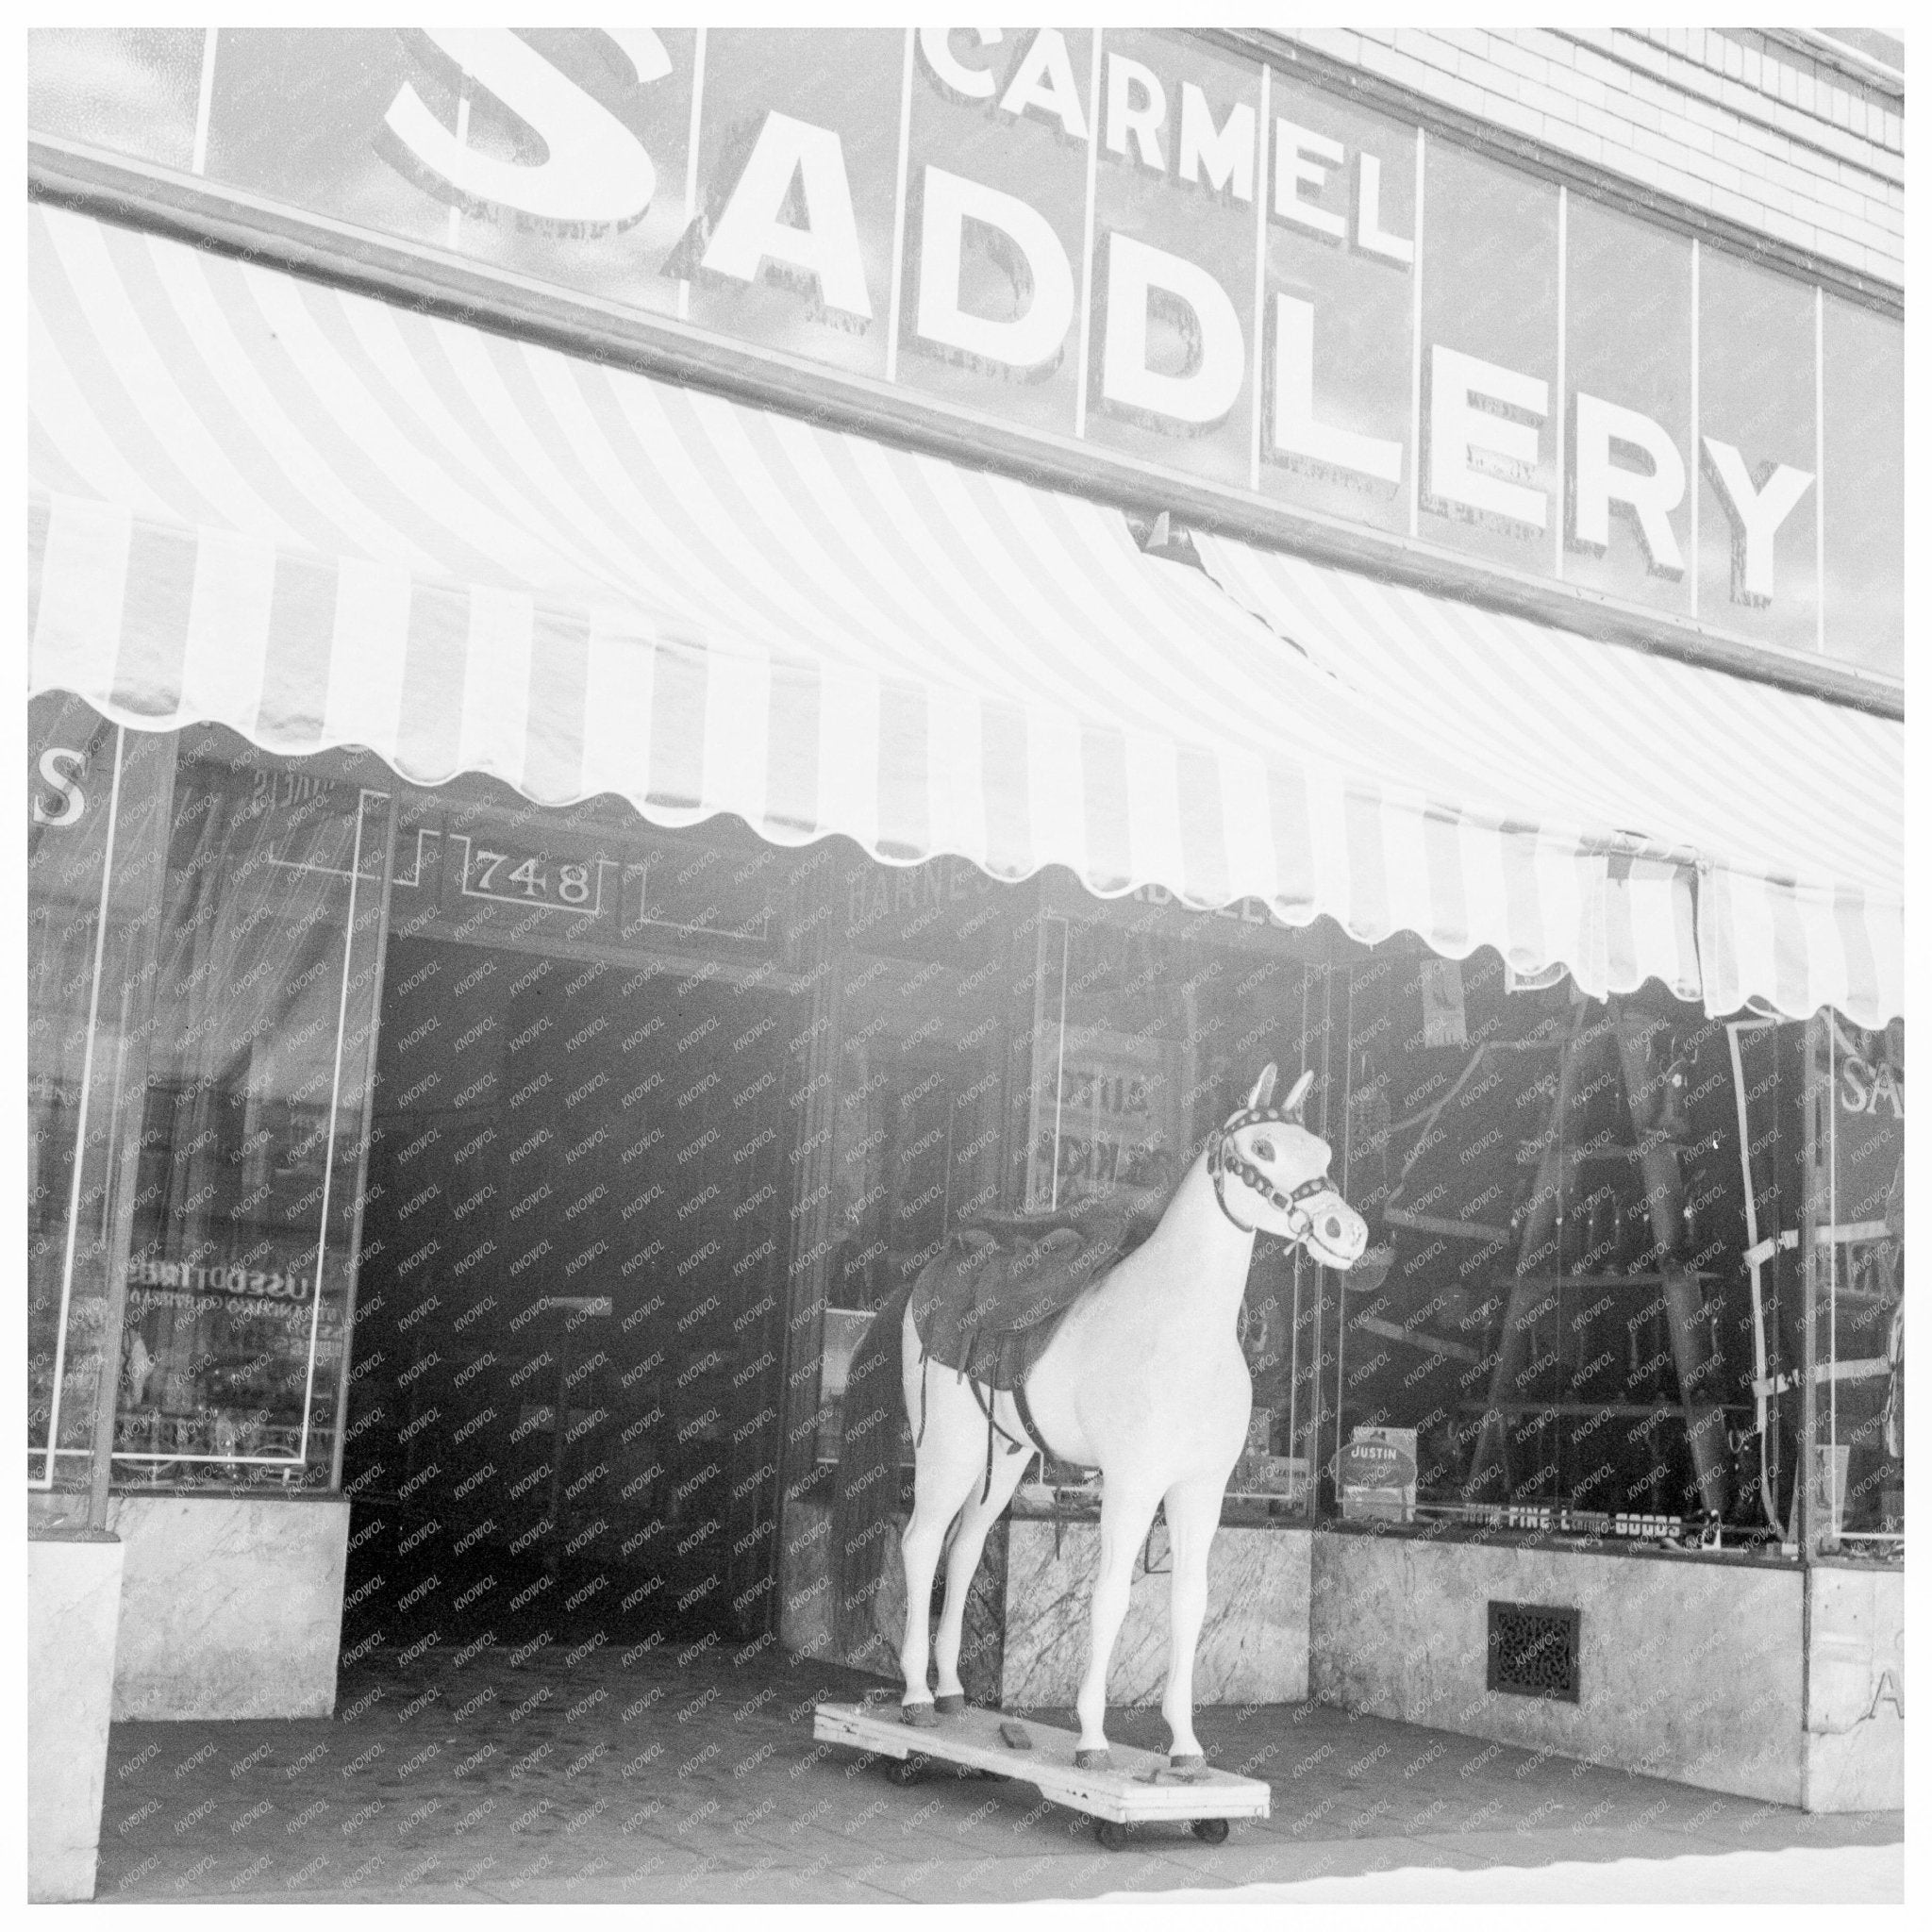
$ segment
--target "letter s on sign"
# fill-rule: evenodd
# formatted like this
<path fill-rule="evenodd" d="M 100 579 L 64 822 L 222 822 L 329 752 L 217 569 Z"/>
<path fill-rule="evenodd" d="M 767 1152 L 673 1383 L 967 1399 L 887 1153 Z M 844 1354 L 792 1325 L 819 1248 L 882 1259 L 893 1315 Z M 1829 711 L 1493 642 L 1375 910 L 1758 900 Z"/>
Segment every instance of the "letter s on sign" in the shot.
<path fill-rule="evenodd" d="M 421 37 L 538 135 L 547 153 L 535 166 L 505 160 L 465 144 L 437 118 L 411 84 L 405 83 L 385 115 L 389 158 L 433 193 L 473 209 L 508 209 L 544 223 L 580 229 L 627 226 L 645 214 L 657 187 L 654 164 L 639 141 L 610 111 L 508 29 L 421 29 Z M 647 28 L 606 30 L 641 84 L 669 75 L 672 63 L 657 33 Z"/>
<path fill-rule="evenodd" d="M 35 796 L 30 812 L 34 823 L 48 825 L 66 825 L 77 822 L 84 813 L 87 799 L 76 779 L 87 759 L 82 751 L 56 746 L 42 752 L 37 764 L 41 777 L 57 798 Z M 63 762 L 72 769 L 62 770 Z"/>
<path fill-rule="evenodd" d="M 1855 1056 L 1848 1056 L 1840 1065 L 1840 1105 L 1842 1110 L 1852 1113 L 1862 1113 L 1873 1108 L 1873 1089 L 1865 1083 L 1872 1077 L 1873 1068 L 1862 1059 Z"/>

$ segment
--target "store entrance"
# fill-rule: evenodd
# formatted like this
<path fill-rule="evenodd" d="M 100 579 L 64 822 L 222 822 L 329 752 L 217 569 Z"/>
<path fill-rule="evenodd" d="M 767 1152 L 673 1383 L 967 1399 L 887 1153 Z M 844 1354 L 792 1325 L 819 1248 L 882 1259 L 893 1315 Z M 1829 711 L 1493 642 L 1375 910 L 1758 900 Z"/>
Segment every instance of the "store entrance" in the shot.
<path fill-rule="evenodd" d="M 379 1633 L 383 1648 L 591 1630 L 755 1637 L 771 1619 L 779 1455 L 783 1296 L 791 1220 L 794 1001 L 763 986 L 434 940 L 394 939 L 386 964 L 345 1454 L 344 1485 L 354 1500 L 343 1639 L 345 1654 Z"/>

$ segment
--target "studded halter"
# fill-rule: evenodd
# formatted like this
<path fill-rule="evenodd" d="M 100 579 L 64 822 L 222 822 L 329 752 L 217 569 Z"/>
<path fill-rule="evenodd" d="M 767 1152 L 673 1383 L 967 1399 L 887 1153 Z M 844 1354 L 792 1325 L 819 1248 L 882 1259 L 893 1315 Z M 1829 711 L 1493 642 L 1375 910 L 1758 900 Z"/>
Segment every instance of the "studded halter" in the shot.
<path fill-rule="evenodd" d="M 1244 1233 L 1257 1233 L 1257 1227 L 1241 1222 L 1228 1205 L 1224 1191 L 1226 1176 L 1230 1174 L 1288 1217 L 1289 1231 L 1285 1238 L 1294 1243 L 1313 1231 L 1313 1218 L 1298 1204 L 1315 1194 L 1333 1190 L 1327 1171 L 1302 1182 L 1287 1194 L 1278 1190 L 1265 1173 L 1244 1158 L 1234 1144 L 1231 1137 L 1241 1129 L 1262 1124 L 1301 1124 L 1294 1115 L 1273 1108 L 1244 1108 L 1216 1129 L 1208 1143 L 1208 1162 L 1218 1206 L 1232 1224 Z"/>

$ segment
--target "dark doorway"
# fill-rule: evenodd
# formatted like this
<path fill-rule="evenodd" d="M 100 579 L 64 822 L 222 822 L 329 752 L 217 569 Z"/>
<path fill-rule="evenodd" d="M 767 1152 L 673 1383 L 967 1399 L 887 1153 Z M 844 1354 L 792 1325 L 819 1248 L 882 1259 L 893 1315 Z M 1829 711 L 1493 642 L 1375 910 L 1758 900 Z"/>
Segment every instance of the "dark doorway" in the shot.
<path fill-rule="evenodd" d="M 344 1468 L 354 1507 L 343 1650 L 647 1630 L 747 1639 L 768 1627 L 774 1606 L 784 1313 L 797 1108 L 788 1106 L 800 1024 L 790 996 L 699 974 L 671 974 L 436 941 L 396 940 L 387 959 Z"/>

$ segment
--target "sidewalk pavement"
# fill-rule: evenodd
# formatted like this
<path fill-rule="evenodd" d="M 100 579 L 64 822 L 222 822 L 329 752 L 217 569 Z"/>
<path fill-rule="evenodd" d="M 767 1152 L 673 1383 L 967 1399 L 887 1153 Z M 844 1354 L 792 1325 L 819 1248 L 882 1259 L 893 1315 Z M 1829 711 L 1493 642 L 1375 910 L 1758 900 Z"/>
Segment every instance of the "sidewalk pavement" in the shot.
<path fill-rule="evenodd" d="M 343 1674 L 334 1720 L 117 1724 L 112 1730 L 97 1894 L 100 1901 L 878 1903 L 1165 1897 L 1518 1899 L 1896 1898 L 1902 1894 L 1903 1818 L 1895 1813 L 1823 1817 L 1317 1705 L 1209 1708 L 1196 1722 L 1213 1762 L 1271 1782 L 1273 1812 L 1209 1848 L 1180 1826 L 1146 1826 L 1119 1853 L 1098 1846 L 1091 1821 L 1046 1803 L 1026 1784 L 948 1777 L 901 1789 L 878 1760 L 812 1741 L 813 1704 L 878 1690 L 878 1680 L 762 1648 L 665 1641 L 623 1648 L 591 1640 L 512 1654 L 497 1647 L 359 1664 Z M 1109 1733 L 1120 1741 L 1165 1748 L 1158 1710 L 1115 1712 Z"/>
<path fill-rule="evenodd" d="M 1904 1847 L 1856 1845 L 1610 1859 L 1597 1864 L 1572 1860 L 1520 1867 L 1417 1867 L 1355 1875 L 1216 1888 L 1178 1888 L 1162 1893 L 1163 1902 L 1204 1901 L 1244 1904 L 1511 1905 L 1545 1904 L 1897 1905 L 1904 1901 Z M 1142 1894 L 1108 1892 L 1102 1898 L 1112 1903 Z"/>

